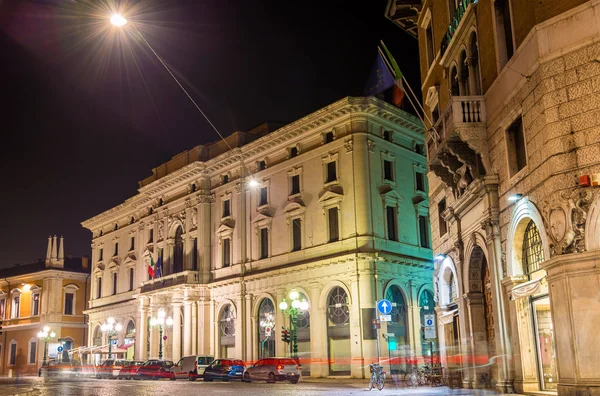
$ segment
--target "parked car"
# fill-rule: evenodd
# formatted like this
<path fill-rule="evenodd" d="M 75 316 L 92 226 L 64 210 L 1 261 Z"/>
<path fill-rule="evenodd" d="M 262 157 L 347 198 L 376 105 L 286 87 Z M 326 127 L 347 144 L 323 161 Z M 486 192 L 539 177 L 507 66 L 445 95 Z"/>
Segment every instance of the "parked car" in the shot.
<path fill-rule="evenodd" d="M 244 365 L 243 361 L 235 359 L 217 359 L 207 366 L 204 372 L 203 377 L 204 381 L 213 381 L 214 379 L 218 379 L 226 381 L 233 379 L 241 379 L 244 371 Z"/>
<path fill-rule="evenodd" d="M 135 377 L 138 370 L 140 366 L 141 366 L 146 362 L 142 361 L 129 361 L 119 372 L 117 379 L 122 379 L 129 380 Z"/>
<path fill-rule="evenodd" d="M 77 372 L 76 367 L 72 366 L 70 362 L 63 362 L 53 359 L 47 360 L 46 366 L 39 367 L 38 374 L 39 377 L 64 377 L 75 376 Z"/>
<path fill-rule="evenodd" d="M 97 368 L 96 373 L 96 378 L 99 379 L 103 378 L 116 379 L 118 376 L 120 371 L 124 366 L 128 364 L 128 360 L 118 359 L 107 359 Z"/>
<path fill-rule="evenodd" d="M 174 365 L 172 361 L 168 360 L 163 360 L 154 359 L 146 361 L 143 365 L 141 365 L 138 369 L 134 378 L 135 379 L 151 379 L 155 380 L 167 378 L 171 380 L 175 380 L 174 373 L 169 369 Z"/>
<path fill-rule="evenodd" d="M 272 382 L 287 380 L 294 384 L 295 384 L 299 381 L 301 374 L 301 368 L 294 359 L 288 358 L 266 358 L 260 360 L 246 370 L 243 375 L 243 381 L 248 382 L 255 380 L 264 380 L 268 382 Z"/>
<path fill-rule="evenodd" d="M 211 364 L 214 360 L 214 356 L 208 356 L 192 355 L 183 357 L 170 369 L 174 374 L 176 379 L 186 379 L 193 381 L 202 376 L 207 366 Z"/>

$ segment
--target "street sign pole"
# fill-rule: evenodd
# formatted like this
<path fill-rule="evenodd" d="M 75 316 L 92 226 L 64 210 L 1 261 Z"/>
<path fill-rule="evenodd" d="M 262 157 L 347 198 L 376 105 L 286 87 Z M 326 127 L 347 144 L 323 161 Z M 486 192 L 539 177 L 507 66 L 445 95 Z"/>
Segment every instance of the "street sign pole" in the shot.
<path fill-rule="evenodd" d="M 376 309 L 376 317 L 378 325 L 377 328 L 377 363 L 379 367 L 380 365 L 380 328 L 379 315 L 379 311 L 380 310 Z"/>
<path fill-rule="evenodd" d="M 378 325 L 377 328 L 377 342 L 378 366 L 380 366 L 380 323 L 381 315 L 387 315 L 391 314 L 392 306 L 391 302 L 386 299 L 383 299 L 377 302 L 376 316 Z"/>

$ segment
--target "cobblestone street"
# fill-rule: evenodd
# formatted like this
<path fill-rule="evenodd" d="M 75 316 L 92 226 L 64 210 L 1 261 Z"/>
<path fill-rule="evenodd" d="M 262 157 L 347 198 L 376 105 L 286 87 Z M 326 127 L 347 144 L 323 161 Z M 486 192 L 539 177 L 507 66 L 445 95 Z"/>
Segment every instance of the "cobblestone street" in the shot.
<path fill-rule="evenodd" d="M 294 385 L 287 383 L 268 384 L 263 382 L 259 383 L 219 382 L 206 383 L 202 381 L 195 382 L 181 381 L 128 381 L 83 379 L 46 379 L 31 377 L 17 379 L 13 378 L 0 378 L 0 396 L 13 395 L 65 396 L 70 395 L 102 396 L 123 395 L 129 396 L 176 395 L 213 394 L 222 395 L 239 395 L 245 393 L 251 393 L 257 395 L 314 396 L 325 394 L 335 396 L 369 394 L 366 380 L 351 380 L 347 379 L 331 380 L 313 380 Z M 385 389 L 380 392 L 376 390 L 369 391 L 374 395 L 477 395 L 484 396 L 498 394 L 491 391 L 476 391 L 463 389 L 453 390 L 446 387 L 431 388 L 427 387 L 411 388 L 397 387 L 392 383 L 387 383 Z"/>

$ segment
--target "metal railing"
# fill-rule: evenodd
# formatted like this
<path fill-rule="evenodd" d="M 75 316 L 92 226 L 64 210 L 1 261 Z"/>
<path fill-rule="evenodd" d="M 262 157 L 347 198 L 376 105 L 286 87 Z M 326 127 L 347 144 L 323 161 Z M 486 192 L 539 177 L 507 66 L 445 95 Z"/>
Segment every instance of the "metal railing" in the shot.
<path fill-rule="evenodd" d="M 194 271 L 187 270 L 185 271 L 169 275 L 162 277 L 154 278 L 154 279 L 143 282 L 141 288 L 141 293 L 146 292 L 163 288 L 177 285 L 182 284 L 190 284 L 199 283 L 199 271 Z"/>
<path fill-rule="evenodd" d="M 441 54 L 442 56 L 445 52 L 460 23 L 468 8 L 472 4 L 477 4 L 479 0 L 459 0 L 458 4 L 445 35 L 442 40 L 440 47 Z"/>

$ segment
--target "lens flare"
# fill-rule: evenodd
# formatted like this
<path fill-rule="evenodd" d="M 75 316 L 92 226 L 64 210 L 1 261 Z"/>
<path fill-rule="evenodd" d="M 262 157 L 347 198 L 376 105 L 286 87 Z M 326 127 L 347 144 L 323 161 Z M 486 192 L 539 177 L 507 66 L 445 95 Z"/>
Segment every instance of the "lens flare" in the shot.
<path fill-rule="evenodd" d="M 111 23 L 115 26 L 120 27 L 125 25 L 126 23 L 127 25 L 127 19 L 122 16 L 123 15 L 117 14 L 113 14 L 110 19 Z"/>

